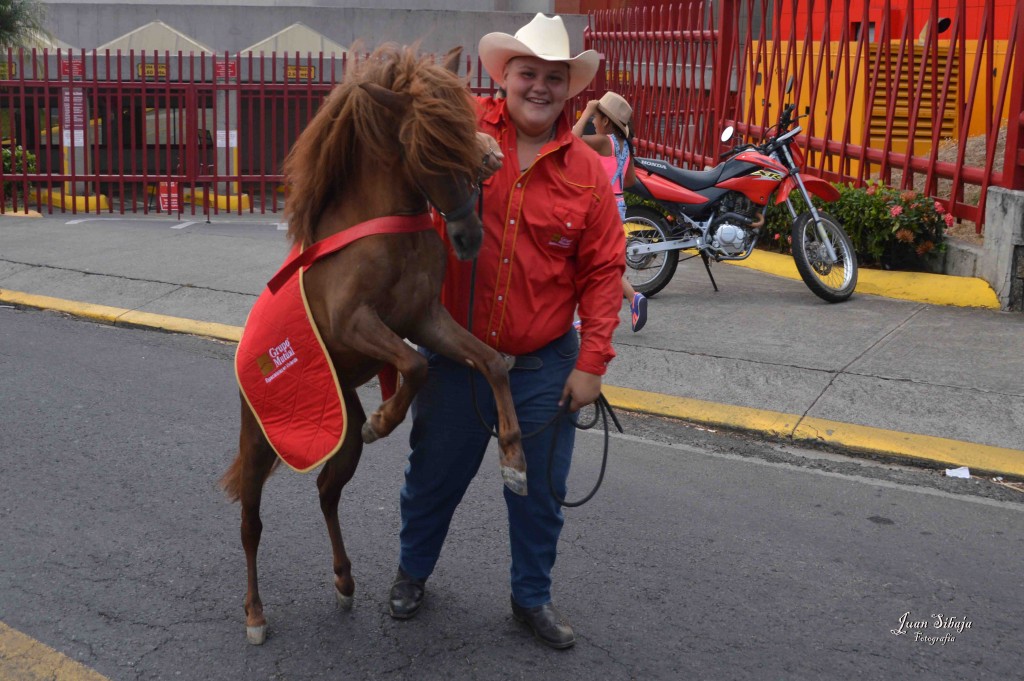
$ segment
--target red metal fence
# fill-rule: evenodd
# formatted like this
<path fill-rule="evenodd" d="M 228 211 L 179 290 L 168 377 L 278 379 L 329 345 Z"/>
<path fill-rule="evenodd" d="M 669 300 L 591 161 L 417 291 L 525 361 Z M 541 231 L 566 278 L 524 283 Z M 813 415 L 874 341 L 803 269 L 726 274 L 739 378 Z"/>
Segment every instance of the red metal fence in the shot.
<path fill-rule="evenodd" d="M 278 212 L 283 206 L 282 164 L 288 150 L 343 72 L 349 56 L 247 53 L 243 55 L 66 52 L 9 50 L 0 66 L 0 135 L 6 158 L 0 173 L 0 212 L 26 207 L 42 211 L 175 213 Z M 477 64 L 474 92 L 490 94 L 494 87 Z"/>
<path fill-rule="evenodd" d="M 717 162 L 719 129 L 730 122 L 751 139 L 761 137 L 785 102 L 799 103 L 805 134 L 800 138 L 811 171 L 832 180 L 859 183 L 874 177 L 900 187 L 916 186 L 939 199 L 959 218 L 981 223 L 986 188 L 993 185 L 1024 190 L 1024 59 L 1014 57 L 1024 40 L 1020 2 L 1009 8 L 1003 0 L 943 0 L 956 10 L 940 16 L 937 0 L 926 14 L 885 0 L 852 12 L 849 0 L 705 0 L 654 8 L 599 11 L 592 14 L 584 41 L 605 56 L 606 69 L 580 101 L 613 88 L 634 103 L 639 152 L 694 168 Z M 283 206 L 281 165 L 287 151 L 345 68 L 345 59 L 313 55 L 239 55 L 8 51 L 0 66 L 0 131 L 5 158 L 0 173 L 0 211 L 28 207 L 45 212 L 278 212 Z M 493 86 L 479 64 L 467 62 L 476 93 L 489 93 Z M 34 164 L 18 151 L 21 147 L 34 157 Z"/>
<path fill-rule="evenodd" d="M 281 165 L 286 152 L 344 70 L 344 59 L 278 55 L 108 54 L 34 51 L 7 52 L 6 73 L 0 72 L 0 127 L 5 151 L 25 150 L 35 157 L 35 168 L 6 163 L 1 176 L 7 207 L 96 212 L 162 212 L 277 211 L 283 204 Z"/>
<path fill-rule="evenodd" d="M 829 180 L 858 184 L 877 178 L 890 185 L 921 190 L 939 199 L 959 219 L 972 220 L 981 229 L 987 187 L 1024 188 L 1024 58 L 1019 58 L 1024 32 L 1021 4 L 995 0 L 956 0 L 915 12 L 914 3 L 864 2 L 853 12 L 850 0 L 706 0 L 656 8 L 598 11 L 591 15 L 586 45 L 606 55 L 606 86 L 633 101 L 639 152 L 697 169 L 717 162 L 720 128 L 733 123 L 748 139 L 761 139 L 786 102 L 798 103 L 804 132 L 800 140 L 811 171 Z"/>

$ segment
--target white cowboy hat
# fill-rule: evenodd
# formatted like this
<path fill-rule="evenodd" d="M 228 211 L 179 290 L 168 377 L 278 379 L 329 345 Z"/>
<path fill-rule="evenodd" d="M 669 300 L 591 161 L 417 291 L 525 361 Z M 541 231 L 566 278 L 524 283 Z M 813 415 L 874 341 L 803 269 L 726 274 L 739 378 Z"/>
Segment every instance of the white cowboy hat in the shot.
<path fill-rule="evenodd" d="M 539 12 L 531 22 L 521 28 L 512 36 L 505 33 L 493 32 L 485 35 L 480 39 L 478 53 L 484 67 L 495 82 L 504 87 L 504 68 L 510 59 L 520 56 L 536 57 L 543 60 L 568 63 L 570 69 L 568 97 L 573 97 L 585 89 L 594 78 L 600 63 L 600 56 L 595 50 L 587 50 L 574 57 L 570 57 L 570 46 L 568 33 L 560 16 L 548 17 Z"/>

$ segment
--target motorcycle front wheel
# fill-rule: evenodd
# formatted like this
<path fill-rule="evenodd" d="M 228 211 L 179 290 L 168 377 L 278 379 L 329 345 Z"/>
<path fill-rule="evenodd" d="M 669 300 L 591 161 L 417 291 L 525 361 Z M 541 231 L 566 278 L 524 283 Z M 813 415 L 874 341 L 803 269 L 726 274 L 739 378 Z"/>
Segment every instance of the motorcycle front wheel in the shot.
<path fill-rule="evenodd" d="M 832 262 L 810 212 L 803 213 L 794 220 L 792 231 L 792 251 L 796 266 L 803 280 L 813 293 L 829 303 L 844 302 L 854 293 L 858 276 L 858 265 L 852 243 L 839 222 L 829 214 L 819 211 L 820 223 L 825 236 L 835 253 L 836 261 Z"/>
<path fill-rule="evenodd" d="M 643 293 L 647 297 L 652 297 L 663 289 L 673 277 L 678 264 L 678 251 L 663 251 L 630 256 L 628 250 L 631 245 L 644 245 L 661 243 L 669 240 L 668 230 L 661 215 L 656 211 L 644 206 L 628 206 L 626 213 L 626 221 L 624 225 L 627 251 L 625 277 L 637 292 Z"/>

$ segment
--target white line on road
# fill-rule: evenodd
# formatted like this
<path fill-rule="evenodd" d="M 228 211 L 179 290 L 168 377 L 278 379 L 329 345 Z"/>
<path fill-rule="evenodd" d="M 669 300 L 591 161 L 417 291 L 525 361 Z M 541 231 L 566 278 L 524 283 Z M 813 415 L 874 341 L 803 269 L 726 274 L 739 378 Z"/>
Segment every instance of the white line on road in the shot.
<path fill-rule="evenodd" d="M 101 218 L 84 218 L 72 220 L 65 223 L 67 225 L 71 225 L 83 223 L 93 221 L 124 221 L 130 218 Z"/>
<path fill-rule="evenodd" d="M 947 499 L 953 501 L 979 504 L 1017 512 L 1024 513 L 1024 504 L 980 497 L 967 494 L 956 494 L 928 487 L 914 486 L 888 480 L 832 471 L 804 467 L 792 463 L 772 461 L 730 453 L 713 451 L 682 443 L 668 443 L 658 440 L 613 432 L 608 435 L 613 439 L 623 440 L 632 443 L 664 448 L 701 456 L 796 472 L 824 477 L 835 478 L 870 486 L 880 487 Z M 596 430 L 578 431 L 577 436 L 604 437 L 604 433 Z M 815 457 L 816 453 L 808 451 L 810 457 Z M 771 444 L 765 447 L 775 448 Z M 850 457 L 848 461 L 857 461 Z"/>
<path fill-rule="evenodd" d="M 181 229 L 199 223 L 196 221 L 190 221 L 186 222 L 171 226 L 171 229 Z"/>

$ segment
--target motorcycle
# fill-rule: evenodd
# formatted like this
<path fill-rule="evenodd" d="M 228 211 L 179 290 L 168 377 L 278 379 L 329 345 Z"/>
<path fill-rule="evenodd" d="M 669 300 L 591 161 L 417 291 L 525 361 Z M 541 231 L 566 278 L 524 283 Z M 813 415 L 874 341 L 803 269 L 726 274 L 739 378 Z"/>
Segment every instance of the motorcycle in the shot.
<path fill-rule="evenodd" d="M 702 259 L 715 291 L 719 290 L 710 269 L 710 261 L 744 260 L 750 256 L 762 234 L 765 218 L 761 210 L 774 194 L 776 205 L 785 201 L 792 219 L 792 254 L 801 277 L 812 292 L 830 303 L 844 302 L 852 295 L 857 283 L 858 267 L 853 245 L 838 220 L 812 205 L 810 194 L 832 202 L 840 196 L 837 189 L 823 179 L 802 175 L 803 154 L 792 142 L 802 130 L 793 114 L 796 105 L 788 104 L 762 144 L 743 143 L 724 153 L 720 164 L 705 171 L 685 170 L 651 158 L 634 158 L 636 184 L 627 190 L 662 207 L 665 214 L 646 206 L 628 206 L 626 216 L 626 276 L 635 289 L 649 297 L 661 291 L 674 276 L 682 250 L 695 250 Z M 798 215 L 790 198 L 794 190 L 802 197 L 808 209 Z M 733 127 L 725 128 L 721 138 L 724 144 L 733 138 Z"/>

